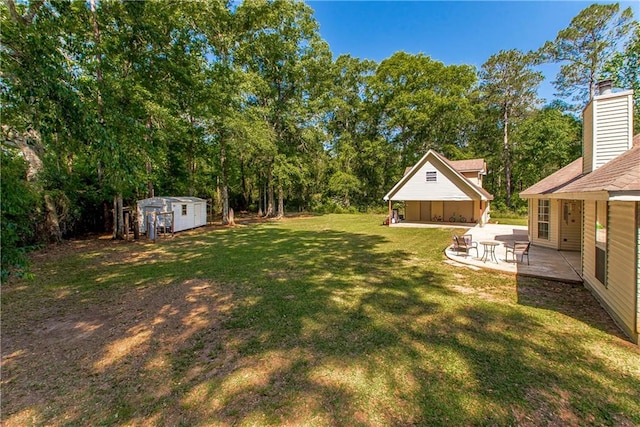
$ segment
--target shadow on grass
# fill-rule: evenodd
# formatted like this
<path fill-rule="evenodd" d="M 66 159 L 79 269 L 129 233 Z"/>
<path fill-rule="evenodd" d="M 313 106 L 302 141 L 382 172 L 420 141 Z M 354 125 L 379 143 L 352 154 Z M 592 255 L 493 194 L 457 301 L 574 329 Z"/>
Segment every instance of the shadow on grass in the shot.
<path fill-rule="evenodd" d="M 390 241 L 391 234 L 362 234 L 329 230 L 294 230 L 272 225 L 211 232 L 165 242 L 161 245 L 133 247 L 125 260 L 99 253 L 84 253 L 83 268 L 69 271 L 63 284 L 50 284 L 52 297 L 22 313 L 15 311 L 21 305 L 5 305 L 4 316 L 11 319 L 3 332 L 3 415 L 8 424 L 104 424 L 196 425 L 200 424 L 443 425 L 566 423 L 638 422 L 639 375 L 611 364 L 584 347 L 579 336 L 548 327 L 532 308 L 484 300 L 455 292 L 450 268 L 401 248 L 423 238 L 435 239 L 429 246 L 445 246 L 450 238 L 446 232 L 424 230 L 403 234 L 407 242 Z M 9 302 L 28 298 L 32 292 L 27 285 L 10 291 Z M 71 266 L 61 260 L 61 272 Z M 611 377 L 620 379 L 614 386 L 608 382 Z"/>
<path fill-rule="evenodd" d="M 617 326 L 608 314 L 584 285 L 580 283 L 566 283 L 554 281 L 539 280 L 527 277 L 517 276 L 517 295 L 519 304 L 546 310 L 551 310 L 574 319 L 589 326 L 621 339 L 630 340 Z"/>

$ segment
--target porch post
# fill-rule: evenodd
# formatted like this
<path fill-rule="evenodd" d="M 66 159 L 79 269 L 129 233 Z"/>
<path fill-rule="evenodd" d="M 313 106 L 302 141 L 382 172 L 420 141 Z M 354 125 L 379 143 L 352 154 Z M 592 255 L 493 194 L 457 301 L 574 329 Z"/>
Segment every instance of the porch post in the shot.
<path fill-rule="evenodd" d="M 389 225 L 391 225 L 392 211 L 392 201 L 393 200 L 389 199 L 388 204 L 388 221 Z"/>

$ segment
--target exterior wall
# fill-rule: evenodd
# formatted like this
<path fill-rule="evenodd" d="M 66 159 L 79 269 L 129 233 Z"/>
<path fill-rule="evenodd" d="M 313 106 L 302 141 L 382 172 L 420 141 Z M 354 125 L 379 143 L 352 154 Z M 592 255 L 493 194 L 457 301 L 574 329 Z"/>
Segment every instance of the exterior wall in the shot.
<path fill-rule="evenodd" d="M 481 211 L 481 217 L 479 221 L 480 225 L 483 225 L 488 223 L 490 219 L 490 202 L 481 201 L 480 203 Z"/>
<path fill-rule="evenodd" d="M 538 238 L 538 205 L 539 199 L 530 199 L 529 220 L 529 237 L 532 244 L 555 249 L 559 249 L 559 225 L 561 217 L 560 208 L 561 204 L 559 200 L 550 199 L 549 210 L 549 240 Z"/>
<path fill-rule="evenodd" d="M 596 206 L 595 201 L 585 201 L 584 212 L 583 277 L 586 286 L 591 289 L 608 312 L 623 330 L 634 342 L 638 343 L 638 274 L 638 226 L 636 216 L 636 202 L 610 202 L 607 225 L 607 250 L 606 285 L 600 282 L 595 276 L 595 262 Z"/>
<path fill-rule="evenodd" d="M 631 148 L 632 134 L 632 112 L 630 106 L 632 95 L 625 95 L 617 97 L 602 99 L 596 99 L 595 112 L 594 157 L 594 168 L 598 168 L 619 155 Z"/>
<path fill-rule="evenodd" d="M 636 269 L 636 333 L 640 335 L 640 202 L 636 202 L 636 242 L 637 246 Z"/>
<path fill-rule="evenodd" d="M 560 210 L 559 229 L 559 250 L 580 251 L 581 247 L 582 213 L 582 202 L 575 200 L 561 200 L 559 206 Z"/>
<path fill-rule="evenodd" d="M 392 198 L 394 200 L 412 201 L 429 200 L 451 201 L 472 200 L 472 196 L 464 192 L 460 187 L 464 185 L 463 181 L 448 170 L 443 171 L 439 169 L 428 160 L 424 165 L 411 176 Z M 437 171 L 437 182 L 426 182 L 426 171 Z M 473 195 L 473 198 L 479 198 L 479 196 Z"/>
<path fill-rule="evenodd" d="M 593 169 L 593 138 L 594 132 L 593 128 L 594 124 L 593 115 L 593 102 L 590 102 L 584 110 L 583 113 L 583 142 L 582 146 L 583 148 L 583 173 L 590 173 Z"/>
<path fill-rule="evenodd" d="M 461 216 L 465 217 L 468 222 L 475 218 L 473 216 L 473 200 L 468 202 L 444 202 L 444 212 L 443 217 L 444 221 L 448 221 L 453 216 L 457 217 Z"/>
<path fill-rule="evenodd" d="M 431 204 L 431 211 L 432 217 L 435 216 L 440 217 L 444 219 L 444 203 L 441 201 L 432 201 Z"/>
<path fill-rule="evenodd" d="M 174 213 L 174 231 L 181 231 L 206 225 L 207 217 L 206 205 L 206 200 L 198 201 L 179 201 L 169 198 L 156 197 L 158 198 L 146 199 L 138 201 L 138 205 L 139 215 L 138 219 L 141 232 L 146 233 L 146 222 L 142 214 L 149 212 L 168 212 L 170 211 Z M 187 214 L 182 216 L 182 205 L 187 205 Z"/>
<path fill-rule="evenodd" d="M 632 147 L 633 128 L 632 91 L 627 91 L 596 96 L 583 111 L 584 128 L 583 135 L 583 172 L 588 173 L 603 165 Z"/>
<path fill-rule="evenodd" d="M 470 223 L 472 219 L 477 221 L 479 216 L 473 216 L 474 208 L 474 204 L 479 206 L 479 202 L 470 201 L 466 202 L 453 202 L 431 201 L 407 201 L 405 204 L 405 220 L 417 222 L 431 222 L 434 216 L 440 216 L 444 222 L 448 222 L 450 217 L 454 215 L 457 216 L 463 215 Z"/>
<path fill-rule="evenodd" d="M 462 175 L 476 185 L 482 187 L 481 175 L 477 172 L 462 172 Z"/>
<path fill-rule="evenodd" d="M 421 201 L 420 204 L 420 220 L 423 221 L 431 221 L 432 218 L 431 213 L 431 202 L 429 201 Z"/>
<path fill-rule="evenodd" d="M 188 202 L 172 202 L 171 208 L 174 213 L 175 223 L 175 227 L 174 231 L 181 231 L 197 227 L 205 224 L 200 223 L 196 223 L 196 204 Z M 186 205 L 187 209 L 186 215 L 182 215 L 182 205 Z"/>
<path fill-rule="evenodd" d="M 420 221 L 420 202 L 416 201 L 407 201 L 405 204 L 405 221 Z"/>

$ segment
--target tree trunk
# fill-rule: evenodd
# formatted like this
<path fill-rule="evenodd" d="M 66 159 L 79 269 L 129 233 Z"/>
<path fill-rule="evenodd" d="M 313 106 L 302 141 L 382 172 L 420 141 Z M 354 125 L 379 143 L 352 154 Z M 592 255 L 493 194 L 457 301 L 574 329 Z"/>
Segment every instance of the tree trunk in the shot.
<path fill-rule="evenodd" d="M 148 176 L 147 187 L 147 197 L 149 198 L 153 198 L 154 196 L 154 187 L 153 183 L 151 179 L 152 166 L 150 160 L 147 160 L 146 164 L 147 178 Z"/>
<path fill-rule="evenodd" d="M 121 194 L 117 194 L 114 198 L 113 204 L 114 208 L 114 214 L 113 235 L 113 239 L 122 240 L 124 239 L 124 221 L 123 202 Z"/>
<path fill-rule="evenodd" d="M 263 200 L 264 202 L 263 193 L 263 187 L 259 181 L 258 188 L 258 217 L 262 217 L 263 215 Z"/>
<path fill-rule="evenodd" d="M 269 170 L 268 180 L 267 187 L 267 205 L 265 211 L 265 217 L 272 217 L 274 214 L 274 195 L 273 178 L 273 174 L 271 170 Z"/>
<path fill-rule="evenodd" d="M 48 235 L 48 239 L 57 243 L 60 243 L 62 240 L 62 233 L 60 228 L 59 219 L 55 203 L 52 199 L 50 195 L 45 194 L 44 199 L 46 211 L 46 218 L 45 222 L 46 226 L 46 230 Z"/>
<path fill-rule="evenodd" d="M 222 225 L 229 225 L 229 208 L 228 189 L 226 183 L 223 183 L 222 188 Z"/>
<path fill-rule="evenodd" d="M 504 163 L 505 183 L 505 200 L 508 208 L 511 208 L 511 162 L 510 149 L 508 135 L 508 111 L 505 107 L 503 118 L 503 159 Z"/>
<path fill-rule="evenodd" d="M 221 148 L 220 159 L 221 163 L 222 195 L 222 225 L 229 225 L 229 208 L 228 185 L 228 176 L 226 156 L 226 147 L 223 138 L 221 138 Z"/>
<path fill-rule="evenodd" d="M 152 181 L 152 177 L 151 175 L 153 170 L 152 165 L 151 159 L 147 158 L 145 166 L 146 166 L 147 178 L 147 198 L 154 198 L 154 186 Z M 149 118 L 148 116 L 146 124 L 147 133 L 144 135 L 144 139 L 147 146 L 146 149 L 148 150 L 151 143 L 150 133 L 152 125 L 150 116 Z"/>
<path fill-rule="evenodd" d="M 248 187 L 246 178 L 244 160 L 241 160 L 240 165 L 241 183 L 243 198 L 243 205 L 240 210 L 248 210 L 249 205 L 250 201 L 250 193 Z"/>
<path fill-rule="evenodd" d="M 278 208 L 276 217 L 279 218 L 283 218 L 284 216 L 284 203 L 283 190 L 282 185 L 278 186 Z"/>
<path fill-rule="evenodd" d="M 139 214 L 138 205 L 136 201 L 135 205 L 135 209 L 133 215 L 132 222 L 133 220 L 133 228 L 134 240 L 138 240 L 140 236 L 139 223 Z"/>

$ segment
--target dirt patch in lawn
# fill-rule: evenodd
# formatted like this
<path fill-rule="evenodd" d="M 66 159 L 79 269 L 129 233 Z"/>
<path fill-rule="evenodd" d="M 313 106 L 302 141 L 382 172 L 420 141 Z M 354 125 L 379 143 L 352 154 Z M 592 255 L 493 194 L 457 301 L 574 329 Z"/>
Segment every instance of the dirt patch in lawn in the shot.
<path fill-rule="evenodd" d="M 2 408 L 3 424 L 7 426 L 33 424 L 93 423 L 125 416 L 137 407 L 147 405 L 151 413 L 157 405 L 169 404 L 171 391 L 187 372 L 181 372 L 180 366 L 197 340 L 198 334 L 207 333 L 207 345 L 213 348 L 206 353 L 210 359 L 224 365 L 224 359 L 234 356 L 224 348 L 229 340 L 220 327 L 220 321 L 232 307 L 232 292 L 223 285 L 210 280 L 190 280 L 180 283 L 135 288 L 127 291 L 104 292 L 100 299 L 87 303 L 72 296 L 51 300 L 26 317 L 31 324 L 9 321 L 3 323 L 2 358 Z M 151 394 L 157 402 L 136 402 L 136 389 L 143 390 L 156 390 Z M 2 310 L 4 318 L 18 315 L 9 307 Z M 82 249 L 104 244 L 101 240 L 82 244 Z M 95 409 L 93 403 L 112 409 L 106 413 Z M 2 290 L 5 294 L 13 292 L 10 285 Z M 92 413 L 84 412 L 92 407 Z"/>

